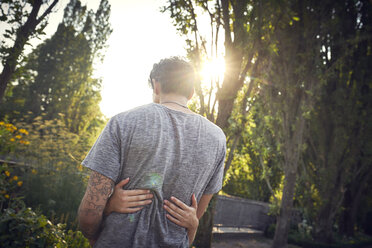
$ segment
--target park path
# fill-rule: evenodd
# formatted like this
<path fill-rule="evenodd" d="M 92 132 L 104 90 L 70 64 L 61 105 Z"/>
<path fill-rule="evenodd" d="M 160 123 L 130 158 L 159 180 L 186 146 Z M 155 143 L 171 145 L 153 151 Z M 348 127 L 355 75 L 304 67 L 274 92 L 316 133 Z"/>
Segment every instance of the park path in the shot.
<path fill-rule="evenodd" d="M 245 238 L 230 238 L 217 240 L 212 243 L 212 248 L 271 248 L 272 240 L 264 237 L 249 237 Z M 288 245 L 288 248 L 301 248 L 298 246 L 292 245 Z"/>

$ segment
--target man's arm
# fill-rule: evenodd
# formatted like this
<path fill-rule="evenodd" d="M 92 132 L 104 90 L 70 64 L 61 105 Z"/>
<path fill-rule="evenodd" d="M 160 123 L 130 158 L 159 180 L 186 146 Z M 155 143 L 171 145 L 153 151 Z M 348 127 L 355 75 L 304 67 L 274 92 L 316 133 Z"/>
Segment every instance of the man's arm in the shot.
<path fill-rule="evenodd" d="M 92 171 L 85 194 L 80 205 L 78 213 L 79 226 L 84 236 L 89 239 L 90 243 L 93 244 L 98 237 L 104 209 L 107 201 L 111 194 L 113 190 L 114 186 L 114 182 L 110 179 L 97 172 Z"/>
<path fill-rule="evenodd" d="M 209 203 L 213 196 L 213 194 L 203 194 L 198 204 L 197 213 L 197 218 L 200 219 L 202 219 L 201 218 L 205 212 L 207 208 Z"/>

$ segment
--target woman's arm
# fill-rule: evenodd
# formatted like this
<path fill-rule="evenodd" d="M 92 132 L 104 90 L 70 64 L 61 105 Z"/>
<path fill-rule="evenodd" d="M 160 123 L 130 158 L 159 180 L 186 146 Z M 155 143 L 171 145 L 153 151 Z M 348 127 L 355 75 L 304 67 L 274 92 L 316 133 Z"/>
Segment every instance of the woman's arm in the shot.
<path fill-rule="evenodd" d="M 195 195 L 194 193 L 192 196 L 192 205 L 188 206 L 178 199 L 174 197 L 170 197 L 172 202 L 164 200 L 165 205 L 164 206 L 165 210 L 170 214 L 167 214 L 167 218 L 173 222 L 178 225 L 186 228 L 188 233 L 189 241 L 190 246 L 194 240 L 199 223 L 199 219 L 201 218 L 205 211 L 213 195 L 203 195 L 200 200 L 198 206 Z"/>
<path fill-rule="evenodd" d="M 144 205 L 150 204 L 152 202 L 153 194 L 150 193 L 150 190 L 145 190 L 141 189 L 137 190 L 124 190 L 123 187 L 129 182 L 129 178 L 127 178 L 118 183 L 115 187 L 112 195 L 109 199 L 105 207 L 104 211 L 104 215 L 107 216 L 112 212 L 125 213 L 132 213 L 138 211 L 142 209 Z"/>

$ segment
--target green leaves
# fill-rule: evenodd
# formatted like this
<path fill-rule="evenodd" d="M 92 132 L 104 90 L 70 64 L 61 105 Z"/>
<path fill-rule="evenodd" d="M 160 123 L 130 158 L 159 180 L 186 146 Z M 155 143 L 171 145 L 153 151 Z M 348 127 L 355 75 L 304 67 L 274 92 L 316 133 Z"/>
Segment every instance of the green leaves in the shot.
<path fill-rule="evenodd" d="M 3 248 L 12 247 L 32 247 L 36 248 L 51 247 L 65 248 L 70 247 L 90 247 L 89 243 L 82 235 L 80 231 L 74 232 L 72 231 L 64 232 L 65 226 L 60 224 L 54 225 L 43 215 L 37 214 L 29 208 L 14 209 L 8 208 L 0 215 L 0 242 Z"/>
<path fill-rule="evenodd" d="M 55 34 L 36 48 L 28 57 L 28 62 L 20 73 L 17 85 L 12 88 L 12 94 L 8 96 L 4 105 L 0 107 L 3 115 L 7 113 L 11 119 L 21 119 L 29 110 L 33 113 L 30 118 L 43 115 L 45 120 L 58 118 L 59 113 L 63 114 L 64 122 L 71 131 L 77 134 L 94 127 L 95 123 L 99 123 L 102 118 L 102 114 L 99 109 L 101 80 L 93 77 L 93 64 L 98 60 L 103 59 L 103 51 L 106 41 L 112 30 L 109 23 L 110 6 L 107 1 L 102 0 L 96 13 L 90 11 L 78 1 L 72 0 L 65 10 L 65 15 Z M 43 27 L 39 27 L 41 33 Z"/>

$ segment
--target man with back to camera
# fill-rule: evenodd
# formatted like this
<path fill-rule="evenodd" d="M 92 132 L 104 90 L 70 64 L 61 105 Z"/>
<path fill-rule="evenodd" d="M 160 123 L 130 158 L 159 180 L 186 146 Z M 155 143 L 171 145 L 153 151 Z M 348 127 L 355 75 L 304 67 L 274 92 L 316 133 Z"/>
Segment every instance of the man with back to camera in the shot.
<path fill-rule="evenodd" d="M 153 66 L 150 76 L 150 83 L 153 89 L 154 103 L 135 108 L 112 117 L 84 160 L 82 164 L 92 170 L 86 191 L 79 208 L 79 224 L 83 233 L 95 247 L 188 247 L 193 241 L 197 226 L 194 216 L 200 219 L 213 195 L 222 188 L 223 168 L 226 151 L 226 138 L 221 129 L 205 118 L 189 110 L 186 105 L 193 95 L 194 71 L 191 65 L 176 56 L 161 61 Z"/>

